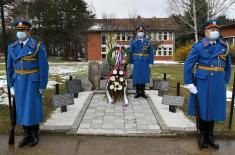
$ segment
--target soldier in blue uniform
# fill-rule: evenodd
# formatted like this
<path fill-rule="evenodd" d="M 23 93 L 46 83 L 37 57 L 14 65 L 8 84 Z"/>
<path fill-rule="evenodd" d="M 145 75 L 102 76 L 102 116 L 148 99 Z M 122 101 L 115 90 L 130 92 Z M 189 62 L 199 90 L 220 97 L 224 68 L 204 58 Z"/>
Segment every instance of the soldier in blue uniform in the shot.
<path fill-rule="evenodd" d="M 199 115 L 200 119 L 199 122 L 200 138 L 202 142 L 201 147 L 206 149 L 209 145 L 218 150 L 219 145 L 215 143 L 213 135 L 214 125 L 214 121 L 224 121 L 226 117 L 226 86 L 229 82 L 231 73 L 231 57 L 229 52 L 229 48 L 228 44 L 224 40 L 220 38 L 219 27 L 216 20 L 210 20 L 204 25 L 205 36 L 202 40 L 194 44 L 190 53 L 184 65 L 184 80 L 186 87 L 191 92 L 189 101 L 188 110 L 189 115 L 195 115 L 194 100 L 193 94 L 197 94 L 199 107 Z M 194 76 L 193 70 L 196 63 L 196 72 Z"/>
<path fill-rule="evenodd" d="M 133 80 L 133 82 L 136 86 L 136 93 L 134 97 L 137 98 L 141 96 L 144 98 L 148 98 L 147 97 L 145 94 L 145 84 L 150 82 L 150 67 L 154 62 L 154 58 L 153 47 L 151 41 L 145 38 L 144 39 L 144 34 L 145 28 L 142 26 L 138 26 L 136 30 L 137 31 L 137 35 L 136 39 L 132 40 L 130 44 L 130 62 L 132 66 L 133 70 L 132 74 Z"/>
<path fill-rule="evenodd" d="M 11 95 L 15 96 L 16 102 L 16 124 L 23 126 L 24 133 L 24 137 L 18 144 L 19 148 L 27 144 L 34 147 L 38 142 L 38 137 L 39 123 L 43 121 L 42 93 L 46 88 L 48 80 L 48 64 L 46 51 L 43 43 L 37 41 L 30 37 L 30 30 L 31 26 L 30 22 L 22 20 L 17 20 L 15 24 L 17 31 L 17 41 L 12 44 L 11 43 L 8 47 L 7 76 L 8 84 L 10 89 Z"/>

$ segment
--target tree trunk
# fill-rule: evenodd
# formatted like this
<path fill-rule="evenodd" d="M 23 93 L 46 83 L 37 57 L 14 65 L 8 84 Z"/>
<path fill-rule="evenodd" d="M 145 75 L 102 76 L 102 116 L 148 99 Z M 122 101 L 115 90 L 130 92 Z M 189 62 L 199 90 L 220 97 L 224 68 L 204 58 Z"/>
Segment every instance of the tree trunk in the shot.
<path fill-rule="evenodd" d="M 197 21 L 196 8 L 196 0 L 193 0 L 193 10 L 194 24 L 194 28 L 195 38 L 195 42 L 198 42 L 198 32 Z"/>

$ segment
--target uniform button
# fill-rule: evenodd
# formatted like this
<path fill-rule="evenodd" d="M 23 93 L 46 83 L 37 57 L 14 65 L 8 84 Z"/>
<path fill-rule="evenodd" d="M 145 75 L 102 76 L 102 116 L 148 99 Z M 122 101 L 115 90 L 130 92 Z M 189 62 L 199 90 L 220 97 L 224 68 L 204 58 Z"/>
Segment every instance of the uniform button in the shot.
<path fill-rule="evenodd" d="M 211 76 L 213 76 L 213 73 L 211 73 Z"/>
<path fill-rule="evenodd" d="M 212 64 L 211 67 L 214 67 Z"/>

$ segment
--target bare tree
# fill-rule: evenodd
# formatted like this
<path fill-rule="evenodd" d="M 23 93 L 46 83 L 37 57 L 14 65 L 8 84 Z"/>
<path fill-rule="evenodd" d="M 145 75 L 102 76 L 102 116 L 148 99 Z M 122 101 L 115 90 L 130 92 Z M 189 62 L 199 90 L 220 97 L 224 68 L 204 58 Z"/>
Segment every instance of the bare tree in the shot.
<path fill-rule="evenodd" d="M 200 4 L 196 9 L 196 0 L 168 0 L 169 7 L 170 11 L 172 14 L 179 15 L 180 20 L 183 22 L 194 31 L 195 41 L 198 42 L 198 34 L 197 17 L 197 12 L 206 4 Z M 187 13 L 188 13 L 190 17 L 191 20 L 189 20 L 187 16 L 184 15 Z M 192 21 L 194 22 L 191 22 Z"/>
<path fill-rule="evenodd" d="M 226 15 L 231 7 L 234 6 L 235 2 L 235 0 L 206 0 L 206 1 L 208 5 L 207 19 L 209 20 L 209 19 L 218 17 L 219 16 Z"/>
<path fill-rule="evenodd" d="M 132 9 L 134 10 L 130 10 L 129 13 L 130 24 L 130 28 L 133 29 L 138 25 L 138 20 L 137 22 L 138 18 L 138 14 L 136 9 Z"/>
<path fill-rule="evenodd" d="M 195 40 L 197 43 L 198 41 L 198 23 L 200 19 L 198 12 L 205 7 L 207 7 L 206 12 L 204 12 L 208 20 L 212 18 L 215 18 L 222 15 L 226 14 L 231 6 L 235 3 L 235 0 L 210 0 L 200 1 L 200 2 L 197 0 L 168 0 L 169 9 L 172 14 L 174 15 L 178 15 L 178 18 L 184 23 L 194 32 Z M 185 15 L 188 14 L 190 18 L 187 18 L 189 17 Z"/>
<path fill-rule="evenodd" d="M 105 33 L 106 37 L 106 44 L 110 50 L 111 49 L 114 47 L 115 41 L 113 30 L 118 29 L 118 25 L 114 14 L 109 14 L 105 12 L 102 15 L 102 29 L 105 30 L 106 34 Z"/>

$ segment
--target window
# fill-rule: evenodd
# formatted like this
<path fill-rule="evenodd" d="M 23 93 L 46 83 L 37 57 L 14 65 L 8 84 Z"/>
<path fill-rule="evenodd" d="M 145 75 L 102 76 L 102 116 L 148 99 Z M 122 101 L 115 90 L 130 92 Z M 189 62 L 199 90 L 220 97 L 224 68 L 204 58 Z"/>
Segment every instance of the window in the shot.
<path fill-rule="evenodd" d="M 167 48 L 164 48 L 164 56 L 168 55 L 167 54 Z"/>
<path fill-rule="evenodd" d="M 106 34 L 104 33 L 102 33 L 102 45 L 106 45 Z"/>
<path fill-rule="evenodd" d="M 120 38 L 120 33 L 117 33 L 117 41 L 121 41 L 120 40 L 121 36 Z"/>
<path fill-rule="evenodd" d="M 153 40 L 157 40 L 157 33 L 155 31 L 153 34 Z"/>
<path fill-rule="evenodd" d="M 173 40 L 173 35 L 171 31 L 169 34 L 169 40 Z"/>
<path fill-rule="evenodd" d="M 164 32 L 164 40 L 167 40 L 167 32 Z"/>
<path fill-rule="evenodd" d="M 102 47 L 102 53 L 101 51 L 102 57 L 102 59 L 105 59 L 106 57 L 106 47 Z"/>
<path fill-rule="evenodd" d="M 172 53 L 172 48 L 169 48 L 169 54 L 171 57 Z"/>
<path fill-rule="evenodd" d="M 130 39 L 135 39 L 136 35 L 136 33 L 134 31 L 132 34 L 132 38 Z"/>
<path fill-rule="evenodd" d="M 162 32 L 159 32 L 159 37 L 158 35 L 159 38 L 157 39 L 161 41 L 162 39 Z"/>
<path fill-rule="evenodd" d="M 161 56 L 161 51 L 158 51 L 158 55 Z"/>
<path fill-rule="evenodd" d="M 102 54 L 102 59 L 106 59 L 106 54 Z"/>
<path fill-rule="evenodd" d="M 171 56 L 172 55 L 172 51 L 169 51 L 169 55 Z"/>
<path fill-rule="evenodd" d="M 106 53 L 106 47 L 102 47 L 102 53 Z"/>
<path fill-rule="evenodd" d="M 129 34 L 131 33 L 127 34 L 127 40 L 130 41 L 131 39 L 131 34 Z"/>
<path fill-rule="evenodd" d="M 122 41 L 125 41 L 126 40 L 126 36 L 125 33 L 122 33 Z"/>

